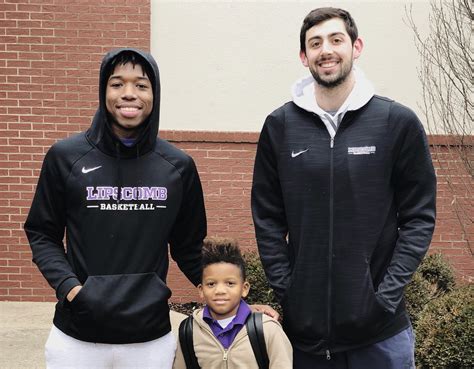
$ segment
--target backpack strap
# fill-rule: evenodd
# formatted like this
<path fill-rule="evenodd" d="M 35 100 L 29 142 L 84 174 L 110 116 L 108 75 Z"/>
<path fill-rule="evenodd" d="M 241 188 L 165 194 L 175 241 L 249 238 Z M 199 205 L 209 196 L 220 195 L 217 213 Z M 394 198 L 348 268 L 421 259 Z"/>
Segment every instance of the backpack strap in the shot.
<path fill-rule="evenodd" d="M 264 337 L 263 326 L 262 313 L 251 313 L 248 318 L 246 322 L 246 327 L 251 345 L 257 362 L 260 369 L 269 369 L 269 360 L 268 356 Z"/>
<path fill-rule="evenodd" d="M 181 348 L 187 369 L 200 369 L 195 353 L 193 341 L 193 319 L 192 315 L 185 319 L 180 323 L 179 330 L 179 339 Z"/>

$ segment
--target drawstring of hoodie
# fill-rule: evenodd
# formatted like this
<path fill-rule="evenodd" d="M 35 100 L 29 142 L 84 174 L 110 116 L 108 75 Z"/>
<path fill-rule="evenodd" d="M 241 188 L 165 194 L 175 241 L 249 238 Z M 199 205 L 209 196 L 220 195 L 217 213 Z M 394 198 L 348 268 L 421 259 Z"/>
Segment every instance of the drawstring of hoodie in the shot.
<path fill-rule="evenodd" d="M 117 191 L 117 204 L 119 204 L 121 199 L 121 192 L 123 184 L 120 155 L 120 143 L 116 141 L 115 149 L 116 148 L 117 169 L 117 178 L 118 182 Z"/>

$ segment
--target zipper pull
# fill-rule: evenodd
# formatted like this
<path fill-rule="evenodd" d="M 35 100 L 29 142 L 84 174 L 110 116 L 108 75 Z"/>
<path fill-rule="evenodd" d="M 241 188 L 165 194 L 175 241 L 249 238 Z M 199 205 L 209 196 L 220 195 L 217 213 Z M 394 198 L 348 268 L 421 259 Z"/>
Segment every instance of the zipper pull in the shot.
<path fill-rule="evenodd" d="M 326 351 L 326 358 L 328 361 L 331 360 L 331 356 L 330 351 L 328 348 Z"/>
<path fill-rule="evenodd" d="M 331 137 L 330 142 L 330 148 L 332 149 L 334 146 L 334 137 Z"/>
<path fill-rule="evenodd" d="M 228 359 L 228 352 L 229 351 L 225 350 L 224 351 L 223 361 L 227 361 Z"/>

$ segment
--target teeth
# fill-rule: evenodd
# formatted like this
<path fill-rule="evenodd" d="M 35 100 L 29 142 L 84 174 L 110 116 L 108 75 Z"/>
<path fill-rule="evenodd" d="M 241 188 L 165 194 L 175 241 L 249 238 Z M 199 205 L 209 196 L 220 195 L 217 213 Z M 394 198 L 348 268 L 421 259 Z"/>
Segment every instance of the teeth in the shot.
<path fill-rule="evenodd" d="M 336 65 L 338 63 L 336 62 L 327 62 L 325 63 L 321 63 L 320 66 L 325 68 L 330 67 L 332 67 Z"/>
<path fill-rule="evenodd" d="M 136 111 L 139 109 L 135 107 L 121 107 L 120 109 L 125 111 L 132 112 Z"/>

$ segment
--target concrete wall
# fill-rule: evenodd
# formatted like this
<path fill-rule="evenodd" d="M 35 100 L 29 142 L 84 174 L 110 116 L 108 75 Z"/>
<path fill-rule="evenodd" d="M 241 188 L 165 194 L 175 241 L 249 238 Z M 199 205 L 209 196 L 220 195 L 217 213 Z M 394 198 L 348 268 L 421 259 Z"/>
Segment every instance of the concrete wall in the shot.
<path fill-rule="evenodd" d="M 419 112 L 417 105 L 420 100 L 421 89 L 417 77 L 418 56 L 410 29 L 404 22 L 406 8 L 410 2 L 402 1 L 262 1 L 176 1 L 156 0 L 152 2 L 151 41 L 151 51 L 158 61 L 162 72 L 162 114 L 161 127 L 165 129 L 227 131 L 259 131 L 267 114 L 290 99 L 290 86 L 297 79 L 308 74 L 299 59 L 299 32 L 304 17 L 313 8 L 327 5 L 344 8 L 350 11 L 357 23 L 360 35 L 366 44 L 358 63 L 375 85 L 377 93 L 393 98 Z M 429 6 L 428 1 L 417 1 L 412 4 L 413 14 L 422 32 L 426 31 Z"/>

